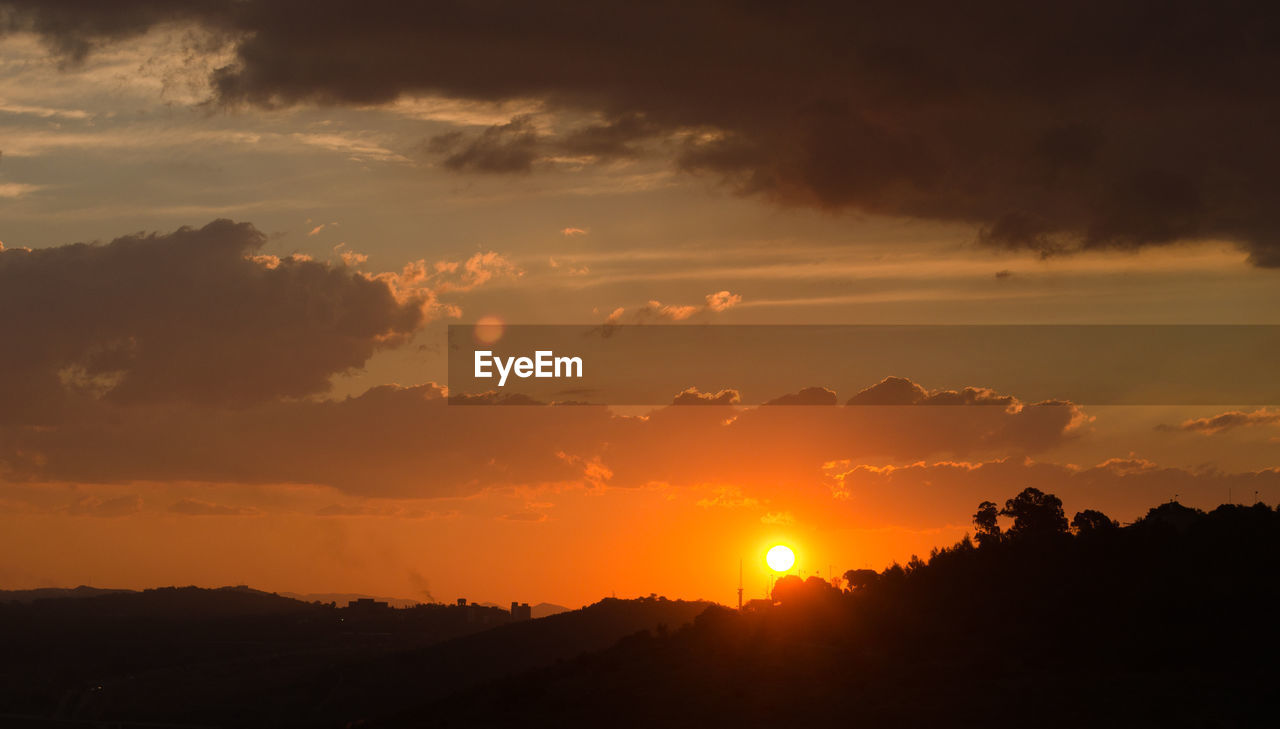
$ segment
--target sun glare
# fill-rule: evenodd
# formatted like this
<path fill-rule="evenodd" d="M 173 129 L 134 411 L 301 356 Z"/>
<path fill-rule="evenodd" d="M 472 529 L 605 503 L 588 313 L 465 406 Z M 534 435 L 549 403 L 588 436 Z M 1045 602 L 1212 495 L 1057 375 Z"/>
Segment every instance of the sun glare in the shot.
<path fill-rule="evenodd" d="M 492 344 L 497 342 L 503 336 L 505 329 L 504 321 L 500 317 L 492 315 L 487 315 L 480 318 L 475 325 L 474 335 L 477 341 L 482 344 Z"/>
<path fill-rule="evenodd" d="M 793 550 L 786 546 L 782 545 L 777 545 L 768 550 L 766 557 L 766 562 L 770 568 L 777 572 L 786 572 L 795 564 L 795 556 Z"/>

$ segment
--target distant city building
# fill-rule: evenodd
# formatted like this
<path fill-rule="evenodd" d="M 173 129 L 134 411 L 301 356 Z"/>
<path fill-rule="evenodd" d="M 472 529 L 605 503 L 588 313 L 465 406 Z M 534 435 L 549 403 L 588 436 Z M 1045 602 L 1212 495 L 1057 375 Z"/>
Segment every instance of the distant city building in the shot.
<path fill-rule="evenodd" d="M 514 620 L 519 621 L 528 620 L 532 619 L 531 606 L 527 603 L 520 603 L 513 601 L 510 608 L 511 615 Z"/>
<path fill-rule="evenodd" d="M 456 604 L 460 607 L 466 607 L 468 603 L 467 599 L 465 597 L 457 598 Z"/>
<path fill-rule="evenodd" d="M 349 602 L 347 608 L 352 609 L 366 611 L 389 609 L 390 607 L 389 603 L 384 601 L 379 601 L 372 598 L 361 598 Z"/>

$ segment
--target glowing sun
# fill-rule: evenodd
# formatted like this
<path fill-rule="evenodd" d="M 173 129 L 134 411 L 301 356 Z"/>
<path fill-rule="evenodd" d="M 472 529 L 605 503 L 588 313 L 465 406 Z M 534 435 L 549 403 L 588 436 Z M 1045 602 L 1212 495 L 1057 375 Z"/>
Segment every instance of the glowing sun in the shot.
<path fill-rule="evenodd" d="M 795 557 L 793 550 L 786 546 L 782 545 L 777 545 L 768 550 L 766 557 L 766 562 L 771 569 L 778 572 L 786 572 L 794 565 Z"/>

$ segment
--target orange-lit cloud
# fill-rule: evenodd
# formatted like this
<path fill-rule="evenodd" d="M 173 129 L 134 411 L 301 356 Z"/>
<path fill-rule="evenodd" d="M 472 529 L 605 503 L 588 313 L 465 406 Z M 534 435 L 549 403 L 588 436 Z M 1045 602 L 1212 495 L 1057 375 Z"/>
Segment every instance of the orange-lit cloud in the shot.
<path fill-rule="evenodd" d="M 690 387 L 676 395 L 672 402 L 673 405 L 735 405 L 741 402 L 740 392 L 728 388 L 714 393 L 702 393 L 695 387 Z"/>
<path fill-rule="evenodd" d="M 340 242 L 332 248 L 339 256 L 345 266 L 352 268 L 357 267 L 366 263 L 368 259 L 367 255 L 350 250 L 345 242 Z"/>
<path fill-rule="evenodd" d="M 697 313 L 698 307 L 690 305 L 665 305 L 655 300 L 650 300 L 647 304 L 639 309 L 636 315 L 637 319 L 641 320 L 652 318 L 670 321 L 679 321 L 687 319 Z"/>
<path fill-rule="evenodd" d="M 550 257 L 547 264 L 553 269 L 560 269 L 563 267 L 567 274 L 573 276 L 582 276 L 590 273 L 590 267 L 586 265 L 574 266 L 576 265 L 567 265 L 563 264 L 554 257 Z"/>
<path fill-rule="evenodd" d="M 492 251 L 474 254 L 464 260 L 441 260 L 429 264 L 424 258 L 406 264 L 400 272 L 379 274 L 376 278 L 386 282 L 399 292 L 419 292 L 425 289 L 436 293 L 459 292 L 468 292 L 493 280 L 503 278 L 518 279 L 525 273 L 502 254 Z"/>
<path fill-rule="evenodd" d="M 1280 411 L 1264 408 L 1252 411 L 1231 411 L 1210 417 L 1190 419 L 1175 427 L 1165 426 L 1161 429 L 1171 429 L 1198 432 L 1210 435 L 1238 428 L 1266 425 L 1280 424 Z"/>
<path fill-rule="evenodd" d="M 687 320 L 699 314 L 719 314 L 742 303 L 742 296 L 723 290 L 705 296 L 705 305 L 678 305 L 664 304 L 657 300 L 649 300 L 645 305 L 638 307 L 630 318 L 637 323 L 645 323 L 651 321 L 682 321 Z M 605 323 L 610 324 L 620 323 L 626 311 L 622 306 L 612 312 Z"/>
<path fill-rule="evenodd" d="M 733 307 L 740 303 L 742 299 L 741 295 L 733 294 L 726 290 L 723 290 L 718 292 L 706 295 L 707 308 L 712 311 L 717 312 L 721 312 Z"/>

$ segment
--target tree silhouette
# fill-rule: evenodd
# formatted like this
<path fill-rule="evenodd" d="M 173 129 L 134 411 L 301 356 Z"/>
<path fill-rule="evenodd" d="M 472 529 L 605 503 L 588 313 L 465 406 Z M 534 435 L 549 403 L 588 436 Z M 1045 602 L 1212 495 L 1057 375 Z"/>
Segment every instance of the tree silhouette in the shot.
<path fill-rule="evenodd" d="M 775 583 L 771 596 L 775 602 L 791 606 L 812 604 L 818 601 L 837 597 L 841 595 L 840 591 L 825 580 L 812 576 L 804 579 L 793 575 L 788 575 L 781 578 Z"/>
<path fill-rule="evenodd" d="M 1086 509 L 1076 514 L 1071 521 L 1071 527 L 1079 534 L 1099 533 L 1120 528 L 1118 523 L 1096 509 Z"/>
<path fill-rule="evenodd" d="M 1063 510 L 1061 500 L 1054 495 L 1045 493 L 1033 487 L 1027 487 L 1016 496 L 1006 501 L 1004 508 L 999 511 L 1000 515 L 1012 517 L 1014 522 L 1008 533 L 1011 538 L 1038 538 L 1067 533 L 1068 523 Z M 979 515 L 983 513 L 980 506 Z"/>
<path fill-rule="evenodd" d="M 876 583 L 879 578 L 879 574 L 875 570 L 867 569 L 852 569 L 844 572 L 843 577 L 849 589 L 854 590 L 868 587 Z"/>
<path fill-rule="evenodd" d="M 973 518 L 977 531 L 976 536 L 979 546 L 998 543 L 1003 537 L 1001 529 L 997 522 L 1000 513 L 996 504 L 990 501 L 983 501 L 979 506 Z"/>

